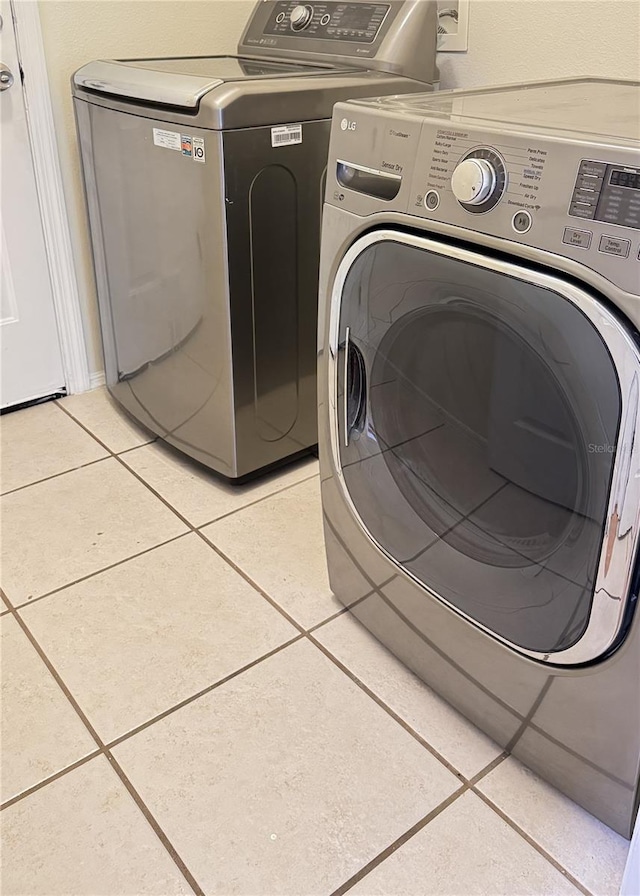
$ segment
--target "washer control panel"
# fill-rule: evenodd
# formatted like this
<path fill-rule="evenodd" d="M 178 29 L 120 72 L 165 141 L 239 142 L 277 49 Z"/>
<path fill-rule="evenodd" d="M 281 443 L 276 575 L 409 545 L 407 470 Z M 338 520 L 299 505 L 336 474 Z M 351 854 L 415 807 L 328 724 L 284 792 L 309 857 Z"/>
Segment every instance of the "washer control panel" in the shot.
<path fill-rule="evenodd" d="M 327 2 L 301 3 L 294 0 L 282 0 L 276 3 L 264 31 L 267 35 L 286 35 L 294 32 L 297 36 L 310 38 L 365 43 L 374 42 L 390 9 L 390 3 L 371 3 Z"/>

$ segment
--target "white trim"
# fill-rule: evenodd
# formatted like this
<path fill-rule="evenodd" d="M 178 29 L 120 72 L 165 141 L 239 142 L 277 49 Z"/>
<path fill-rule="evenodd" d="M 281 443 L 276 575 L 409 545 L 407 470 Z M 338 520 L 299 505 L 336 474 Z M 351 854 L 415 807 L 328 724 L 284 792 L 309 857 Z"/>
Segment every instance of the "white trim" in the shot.
<path fill-rule="evenodd" d="M 99 372 L 95 372 L 90 375 L 90 389 L 95 389 L 105 385 L 106 381 L 105 372 L 100 370 Z"/>
<path fill-rule="evenodd" d="M 25 76 L 23 88 L 35 175 L 58 329 L 67 390 L 71 394 L 88 390 L 90 386 L 89 368 L 69 226 L 58 154 L 38 5 L 37 0 L 11 0 L 19 60 Z"/>
<path fill-rule="evenodd" d="M 458 13 L 458 24 L 457 31 L 447 34 L 439 36 L 438 43 L 438 52 L 464 52 L 468 50 L 469 10 L 469 0 L 459 0 L 451 3 L 443 0 L 437 4 L 439 8 L 453 7 L 457 7 Z"/>

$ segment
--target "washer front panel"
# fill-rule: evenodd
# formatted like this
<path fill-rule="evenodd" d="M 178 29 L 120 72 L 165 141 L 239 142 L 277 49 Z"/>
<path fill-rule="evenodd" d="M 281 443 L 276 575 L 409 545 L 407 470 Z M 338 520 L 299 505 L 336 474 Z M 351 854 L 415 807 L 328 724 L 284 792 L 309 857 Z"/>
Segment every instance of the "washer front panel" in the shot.
<path fill-rule="evenodd" d="M 380 229 L 356 241 L 339 267 L 332 294 L 329 385 L 333 455 L 340 483 L 351 511 L 379 549 L 427 591 L 479 627 L 523 654 L 550 664 L 583 664 L 605 654 L 620 637 L 629 601 L 640 511 L 640 453 L 634 437 L 640 426 L 640 360 L 635 342 L 606 307 L 591 295 L 559 278 L 401 231 Z M 388 508 L 369 512 L 378 490 Z M 463 478 L 475 457 L 483 474 Z M 501 280 L 504 302 L 489 298 Z M 483 353 L 464 349 L 484 339 Z M 358 370 L 357 386 L 344 380 Z"/>

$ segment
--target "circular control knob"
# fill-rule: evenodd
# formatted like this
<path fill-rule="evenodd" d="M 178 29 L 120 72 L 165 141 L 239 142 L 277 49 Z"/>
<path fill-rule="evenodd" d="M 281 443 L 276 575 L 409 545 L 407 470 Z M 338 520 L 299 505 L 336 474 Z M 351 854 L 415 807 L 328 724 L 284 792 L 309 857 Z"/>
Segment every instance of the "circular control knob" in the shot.
<path fill-rule="evenodd" d="M 290 25 L 293 30 L 298 31 L 302 30 L 310 23 L 313 13 L 313 7 L 302 5 L 295 6 L 290 15 Z"/>
<path fill-rule="evenodd" d="M 496 187 L 496 172 L 492 164 L 484 159 L 476 158 L 466 158 L 455 169 L 451 179 L 451 185 L 453 193 L 458 201 L 466 205 L 480 205 L 490 198 Z"/>

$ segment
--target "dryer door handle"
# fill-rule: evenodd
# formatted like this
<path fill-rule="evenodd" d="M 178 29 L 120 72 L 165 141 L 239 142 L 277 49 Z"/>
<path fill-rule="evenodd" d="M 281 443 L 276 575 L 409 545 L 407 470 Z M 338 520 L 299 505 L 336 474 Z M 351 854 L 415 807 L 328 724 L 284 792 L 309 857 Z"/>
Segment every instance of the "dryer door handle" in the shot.
<path fill-rule="evenodd" d="M 350 327 L 347 327 L 345 332 L 344 353 L 344 439 L 345 447 L 348 447 L 353 434 L 362 432 L 366 415 L 366 371 L 363 355 L 351 339 Z"/>

